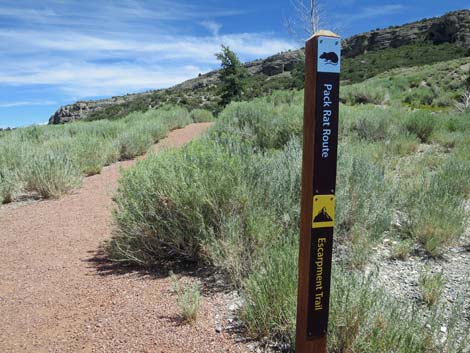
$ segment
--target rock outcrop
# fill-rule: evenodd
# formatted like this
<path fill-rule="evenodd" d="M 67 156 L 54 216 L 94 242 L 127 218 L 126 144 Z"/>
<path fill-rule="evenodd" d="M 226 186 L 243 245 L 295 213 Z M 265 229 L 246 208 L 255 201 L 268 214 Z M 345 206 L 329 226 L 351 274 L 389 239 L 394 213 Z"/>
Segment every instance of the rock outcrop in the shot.
<path fill-rule="evenodd" d="M 100 100 L 79 101 L 72 104 L 60 107 L 49 119 L 49 124 L 58 124 L 65 123 L 77 120 L 86 119 L 91 114 L 95 112 L 106 108 L 107 107 L 114 105 L 128 102 L 139 96 L 145 95 L 150 93 L 146 92 L 145 93 L 131 94 L 123 96 L 118 96 Z"/>
<path fill-rule="evenodd" d="M 278 75 L 287 72 L 291 72 L 297 64 L 303 62 L 303 51 L 301 49 L 280 53 L 263 60 L 258 60 L 246 63 L 244 65 L 250 75 L 263 74 L 269 77 Z M 219 69 L 205 74 L 203 74 L 196 78 L 188 80 L 175 86 L 174 88 L 189 89 L 193 90 L 217 84 L 219 81 Z"/>
<path fill-rule="evenodd" d="M 448 13 L 443 16 L 419 21 L 413 23 L 376 30 L 361 34 L 345 39 L 342 44 L 342 56 L 347 57 L 353 57 L 367 52 L 389 48 L 394 48 L 409 44 L 429 41 L 436 44 L 445 43 L 454 43 L 459 46 L 470 47 L 470 9 Z M 111 106 L 129 102 L 137 98 L 155 93 L 155 90 L 143 93 L 135 94 L 94 101 L 81 101 L 61 107 L 49 120 L 49 124 L 58 124 L 81 119 L 85 119 L 94 113 Z M 303 49 L 279 53 L 264 60 L 258 60 L 244 64 L 250 75 L 262 74 L 269 78 L 291 72 L 297 64 L 303 61 Z M 219 81 L 219 71 L 215 70 L 184 82 L 167 90 L 189 90 L 193 91 L 217 85 Z"/>
<path fill-rule="evenodd" d="M 460 46 L 466 47 L 470 47 L 470 10 L 459 11 L 448 13 L 441 17 L 431 18 L 408 24 L 368 32 L 353 36 L 343 41 L 342 46 L 343 50 L 342 54 L 346 57 L 354 57 L 368 51 L 372 51 L 390 48 L 396 48 L 404 45 L 427 41 L 433 42 L 434 44 L 449 43 L 454 43 Z"/>

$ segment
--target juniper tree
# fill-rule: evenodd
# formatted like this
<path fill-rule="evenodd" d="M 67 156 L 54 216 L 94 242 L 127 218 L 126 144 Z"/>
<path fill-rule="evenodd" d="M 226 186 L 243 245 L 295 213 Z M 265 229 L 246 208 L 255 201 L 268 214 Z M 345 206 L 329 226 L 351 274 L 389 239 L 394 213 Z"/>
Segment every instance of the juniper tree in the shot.
<path fill-rule="evenodd" d="M 225 106 L 233 100 L 240 99 L 243 95 L 248 75 L 246 68 L 241 63 L 236 54 L 227 46 L 222 45 L 222 51 L 216 54 L 217 59 L 221 61 L 221 72 L 220 76 L 221 80 L 221 89 L 220 87 L 221 100 L 220 105 Z"/>

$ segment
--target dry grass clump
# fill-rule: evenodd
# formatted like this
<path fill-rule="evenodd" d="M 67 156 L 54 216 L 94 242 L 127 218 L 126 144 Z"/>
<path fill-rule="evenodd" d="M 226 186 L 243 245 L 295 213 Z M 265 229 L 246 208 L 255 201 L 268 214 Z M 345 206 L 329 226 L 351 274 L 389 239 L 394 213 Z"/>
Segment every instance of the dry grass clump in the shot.
<path fill-rule="evenodd" d="M 442 273 L 433 273 L 429 268 L 425 268 L 419 273 L 418 285 L 423 301 L 427 304 L 431 306 L 435 305 L 439 301 L 443 291 L 444 287 L 444 278 Z"/>
<path fill-rule="evenodd" d="M 181 317 L 185 323 L 193 324 L 196 322 L 197 318 L 202 302 L 202 298 L 201 291 L 200 287 L 198 283 L 186 284 L 180 282 L 176 275 L 170 273 L 172 284 L 172 288 L 173 292 L 177 295 L 177 302 L 180 312 Z"/>

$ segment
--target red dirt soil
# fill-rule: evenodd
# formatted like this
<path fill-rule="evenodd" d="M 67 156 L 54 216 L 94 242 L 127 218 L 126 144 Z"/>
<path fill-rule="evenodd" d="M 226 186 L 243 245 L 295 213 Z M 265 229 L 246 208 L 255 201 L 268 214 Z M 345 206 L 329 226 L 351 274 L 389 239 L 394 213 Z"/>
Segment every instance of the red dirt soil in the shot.
<path fill-rule="evenodd" d="M 222 319 L 227 304 L 225 294 L 219 293 L 205 296 L 199 318 L 194 325 L 184 325 L 180 323 L 176 297 L 172 292 L 170 279 L 140 272 L 101 272 L 94 258 L 103 241 L 110 238 L 112 227 L 112 196 L 116 189 L 119 176 L 119 169 L 131 166 L 135 161 L 119 162 L 103 169 L 102 173 L 85 179 L 81 188 L 57 200 L 46 200 L 23 205 L 0 207 L 0 352 L 244 352 L 250 350 L 245 343 L 236 343 L 234 338 L 226 332 L 218 333 L 214 329 Z M 155 146 L 155 151 L 162 147 L 178 147 L 203 133 L 211 124 L 199 123 L 171 132 L 168 137 Z"/>

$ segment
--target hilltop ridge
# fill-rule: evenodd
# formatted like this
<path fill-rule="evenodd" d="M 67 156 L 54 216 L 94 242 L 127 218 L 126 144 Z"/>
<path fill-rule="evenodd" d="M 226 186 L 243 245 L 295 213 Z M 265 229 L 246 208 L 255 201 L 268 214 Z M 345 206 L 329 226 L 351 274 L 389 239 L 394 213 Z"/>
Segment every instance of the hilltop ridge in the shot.
<path fill-rule="evenodd" d="M 368 51 L 374 51 L 389 48 L 397 48 L 404 45 L 428 41 L 434 44 L 453 43 L 463 47 L 470 47 L 470 10 L 461 10 L 450 12 L 442 16 L 418 21 L 398 26 L 392 26 L 388 28 L 374 30 L 353 36 L 344 40 L 342 44 L 343 52 L 343 56 L 348 57 L 354 57 Z"/>
<path fill-rule="evenodd" d="M 81 101 L 60 107 L 49 119 L 49 124 L 59 124 L 76 120 L 91 119 L 91 120 L 123 116 L 133 111 L 144 110 L 162 105 L 167 103 L 198 106 L 209 109 L 213 108 L 217 99 L 216 90 L 219 83 L 219 70 L 214 70 L 179 84 L 167 89 L 153 90 L 146 92 L 113 97 L 99 100 Z M 353 36 L 344 40 L 342 54 L 344 58 L 353 58 L 369 52 L 384 50 L 413 44 L 426 43 L 438 44 L 451 43 L 462 48 L 470 48 L 470 10 L 458 10 L 441 16 L 383 29 L 378 29 Z M 277 54 L 264 59 L 249 62 L 244 64 L 256 85 L 252 91 L 261 92 L 272 90 L 279 86 L 283 88 L 290 88 L 294 85 L 292 77 L 302 70 L 304 56 L 302 48 Z"/>

